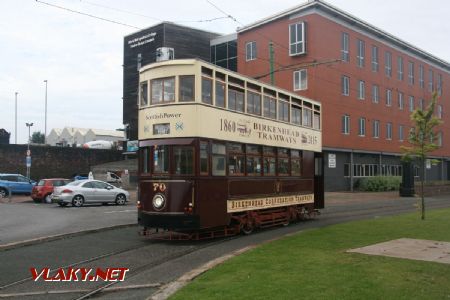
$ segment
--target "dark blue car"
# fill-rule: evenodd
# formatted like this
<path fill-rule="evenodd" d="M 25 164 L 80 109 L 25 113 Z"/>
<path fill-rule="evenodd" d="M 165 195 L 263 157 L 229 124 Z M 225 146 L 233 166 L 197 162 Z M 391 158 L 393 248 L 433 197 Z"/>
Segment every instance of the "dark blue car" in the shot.
<path fill-rule="evenodd" d="M 6 174 L 0 173 L 0 196 L 7 197 L 9 193 L 16 194 L 26 194 L 31 195 L 32 189 L 36 182 L 31 180 L 23 175 L 17 174 Z"/>

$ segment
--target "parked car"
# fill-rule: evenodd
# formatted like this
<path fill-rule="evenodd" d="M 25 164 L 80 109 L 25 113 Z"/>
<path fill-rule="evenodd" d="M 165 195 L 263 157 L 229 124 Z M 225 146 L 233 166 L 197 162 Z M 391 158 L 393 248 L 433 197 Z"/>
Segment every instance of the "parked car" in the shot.
<path fill-rule="evenodd" d="M 118 188 L 106 182 L 97 180 L 91 180 L 81 180 L 72 182 L 64 186 L 55 187 L 52 195 L 52 199 L 58 202 L 59 206 L 65 206 L 70 203 L 75 207 L 79 207 L 85 204 L 94 203 L 114 203 L 118 205 L 124 205 L 129 199 L 129 192 L 120 188 Z"/>
<path fill-rule="evenodd" d="M 16 194 L 25 194 L 30 195 L 33 187 L 36 183 L 36 182 L 22 175 L 18 174 L 4 174 L 0 173 L 0 196 L 7 197 L 9 193 Z"/>
<path fill-rule="evenodd" d="M 46 203 L 50 203 L 52 202 L 51 195 L 54 191 L 54 187 L 61 186 L 63 186 L 71 182 L 71 180 L 63 178 L 52 178 L 48 179 L 41 179 L 38 183 L 38 184 L 33 187 L 31 196 L 34 201 L 37 202 L 42 202 L 44 199 Z"/>

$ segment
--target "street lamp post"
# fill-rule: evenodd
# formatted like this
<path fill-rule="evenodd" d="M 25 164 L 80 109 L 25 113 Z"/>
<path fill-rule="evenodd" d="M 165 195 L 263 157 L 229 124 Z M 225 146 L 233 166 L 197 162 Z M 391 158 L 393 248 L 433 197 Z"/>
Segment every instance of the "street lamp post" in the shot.
<path fill-rule="evenodd" d="M 17 98 L 18 92 L 15 92 L 15 144 L 17 144 Z"/>
<path fill-rule="evenodd" d="M 31 138 L 30 134 L 30 130 L 33 125 L 33 123 L 26 123 L 26 125 L 28 128 L 28 140 L 27 155 L 27 161 L 30 153 L 30 142 Z M 28 160 L 27 163 L 27 178 L 31 179 L 30 178 L 30 171 L 31 163 L 29 165 Z M 31 162 L 31 158 L 30 157 L 30 162 Z"/>
<path fill-rule="evenodd" d="M 46 80 L 44 80 L 45 84 L 45 125 L 44 140 L 44 144 L 48 144 L 46 143 L 47 139 L 46 141 L 47 135 L 47 89 L 48 81 Z"/>

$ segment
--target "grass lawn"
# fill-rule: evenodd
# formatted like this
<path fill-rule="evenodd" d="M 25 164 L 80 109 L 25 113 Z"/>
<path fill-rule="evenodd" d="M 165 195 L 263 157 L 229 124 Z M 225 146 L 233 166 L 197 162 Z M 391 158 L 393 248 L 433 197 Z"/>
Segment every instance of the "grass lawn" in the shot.
<path fill-rule="evenodd" d="M 450 299 L 450 265 L 378 256 L 372 256 L 355 253 L 345 253 L 346 250 L 400 238 L 411 238 L 444 241 L 450 241 L 450 209 L 427 211 L 427 220 L 421 221 L 418 213 L 353 222 L 305 231 L 262 246 L 234 258 L 203 274 L 169 299 L 389 299 Z"/>

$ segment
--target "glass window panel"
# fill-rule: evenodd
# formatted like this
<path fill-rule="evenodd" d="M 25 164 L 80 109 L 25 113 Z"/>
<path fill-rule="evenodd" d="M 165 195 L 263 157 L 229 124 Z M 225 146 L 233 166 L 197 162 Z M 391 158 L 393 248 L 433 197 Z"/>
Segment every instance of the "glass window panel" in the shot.
<path fill-rule="evenodd" d="M 154 172 L 157 173 L 168 173 L 169 169 L 169 146 L 163 145 L 165 146 L 155 146 L 154 149 Z"/>
<path fill-rule="evenodd" d="M 180 90 L 179 101 L 183 102 L 188 101 L 194 101 L 194 94 L 195 96 L 194 89 L 195 77 L 190 75 L 188 76 L 180 76 Z"/>
<path fill-rule="evenodd" d="M 202 78 L 202 101 L 203 103 L 212 104 L 212 80 L 207 78 Z"/>
<path fill-rule="evenodd" d="M 174 162 L 175 174 L 182 175 L 190 175 L 194 173 L 194 149 L 191 147 L 174 147 L 173 152 L 174 158 Z"/>

